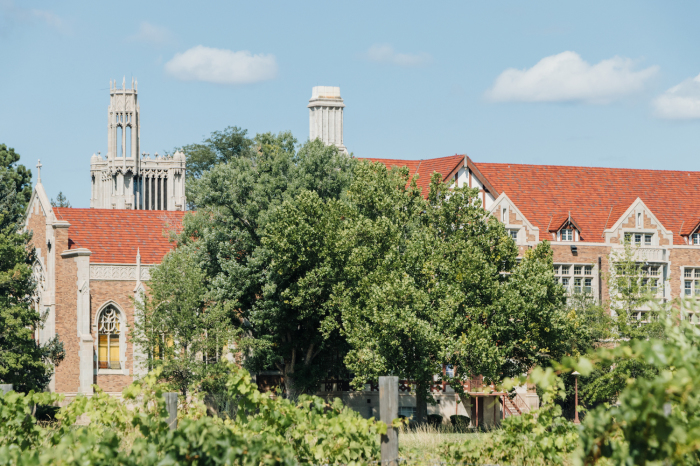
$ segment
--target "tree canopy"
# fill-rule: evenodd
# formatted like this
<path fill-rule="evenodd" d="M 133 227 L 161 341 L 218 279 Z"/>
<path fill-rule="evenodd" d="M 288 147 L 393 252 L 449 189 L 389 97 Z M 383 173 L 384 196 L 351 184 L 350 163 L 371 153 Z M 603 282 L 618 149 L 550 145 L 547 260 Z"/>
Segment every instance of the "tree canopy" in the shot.
<path fill-rule="evenodd" d="M 53 366 L 63 359 L 63 348 L 56 337 L 44 346 L 37 345 L 33 332 L 43 324 L 43 318 L 35 308 L 35 301 L 36 284 L 32 268 L 35 261 L 35 253 L 29 242 L 31 237 L 29 233 L 22 231 L 25 210 L 31 194 L 31 173 L 23 165 L 15 165 L 20 156 L 12 149 L 7 149 L 5 145 L 0 145 L 0 382 L 13 384 L 17 391 L 41 390 L 48 384 L 53 370 Z"/>

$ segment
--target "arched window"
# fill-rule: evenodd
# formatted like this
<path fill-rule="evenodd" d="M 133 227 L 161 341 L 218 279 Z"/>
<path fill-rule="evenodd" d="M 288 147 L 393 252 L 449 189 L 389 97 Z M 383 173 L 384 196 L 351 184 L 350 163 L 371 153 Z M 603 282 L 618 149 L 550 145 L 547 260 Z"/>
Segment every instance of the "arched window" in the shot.
<path fill-rule="evenodd" d="M 98 369 L 121 369 L 120 358 L 120 319 L 119 312 L 114 306 L 109 306 L 102 311 L 98 320 Z"/>

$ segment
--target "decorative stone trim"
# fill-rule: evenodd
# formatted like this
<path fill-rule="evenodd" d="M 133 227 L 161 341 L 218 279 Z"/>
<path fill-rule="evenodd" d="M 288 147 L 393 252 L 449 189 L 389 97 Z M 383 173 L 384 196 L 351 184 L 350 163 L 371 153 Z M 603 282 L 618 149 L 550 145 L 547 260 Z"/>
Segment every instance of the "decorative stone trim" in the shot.
<path fill-rule="evenodd" d="M 145 281 L 150 280 L 150 270 L 149 266 L 141 265 L 140 267 L 136 265 L 104 265 L 90 264 L 90 280 L 114 280 L 137 281 Z M 139 275 L 139 267 L 140 269 L 140 278 Z"/>

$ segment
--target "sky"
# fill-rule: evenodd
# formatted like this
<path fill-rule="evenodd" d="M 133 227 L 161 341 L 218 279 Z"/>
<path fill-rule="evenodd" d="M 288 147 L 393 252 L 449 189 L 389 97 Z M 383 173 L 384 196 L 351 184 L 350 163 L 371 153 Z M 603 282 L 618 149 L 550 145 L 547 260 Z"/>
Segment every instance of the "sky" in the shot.
<path fill-rule="evenodd" d="M 247 129 L 250 134 L 291 130 L 301 144 L 309 138 L 308 102 L 313 86 L 339 86 L 344 102 L 344 144 L 357 157 L 421 159 L 467 153 L 475 162 L 492 162 L 685 170 L 700 169 L 700 1 L 597 1 L 399 2 L 145 1 L 96 2 L 49 0 L 0 0 L 0 142 L 14 148 L 32 170 L 41 158 L 43 183 L 50 198 L 62 191 L 74 207 L 90 207 L 90 156 L 98 151 L 106 154 L 109 81 L 137 78 L 141 116 L 141 151 L 161 154 L 183 145 L 202 141 L 210 133 L 233 125 Z"/>

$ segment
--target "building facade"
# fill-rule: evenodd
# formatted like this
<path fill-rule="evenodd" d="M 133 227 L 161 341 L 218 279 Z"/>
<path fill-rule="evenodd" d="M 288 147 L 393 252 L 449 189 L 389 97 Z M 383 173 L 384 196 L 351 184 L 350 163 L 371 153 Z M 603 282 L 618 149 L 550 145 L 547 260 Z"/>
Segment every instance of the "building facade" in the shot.
<path fill-rule="evenodd" d="M 33 270 L 38 284 L 36 308 L 48 318 L 36 336 L 42 344 L 58 334 L 67 356 L 55 372 L 49 389 L 70 396 L 93 393 L 93 384 L 115 395 L 145 371 L 138 363 L 144 359 L 128 340 L 128 331 L 134 324 L 134 305 L 146 290 L 151 268 L 173 247 L 167 236 L 181 227 L 186 203 L 184 187 L 186 171 L 184 154 L 178 152 L 171 156 L 140 154 L 140 109 L 137 99 L 137 82 L 133 81 L 130 90 L 110 82 L 107 158 L 95 154 L 91 160 L 91 209 L 53 208 L 39 179 L 28 207 L 26 223 L 38 256 Z M 406 166 L 426 196 L 431 175 L 437 171 L 444 181 L 476 189 L 483 208 L 504 224 L 522 254 L 546 239 L 554 251 L 554 276 L 568 291 L 586 293 L 602 302 L 610 298 L 604 276 L 610 269 L 611 256 L 622 249 L 625 238 L 634 245 L 635 259 L 644 265 L 644 277 L 659 299 L 667 301 L 680 296 L 700 296 L 700 202 L 695 194 L 700 188 L 700 172 L 692 172 L 477 163 L 464 154 L 423 160 L 369 159 L 390 166 Z M 432 414 L 466 414 L 485 425 L 494 425 L 505 413 L 516 414 L 537 406 L 539 401 L 534 391 L 521 387 L 515 400 L 508 401 L 499 394 L 484 397 L 479 379 L 469 380 L 470 404 L 464 407 L 449 386 L 432 387 L 438 404 L 429 407 Z M 309 105 L 310 136 L 347 153 L 343 140 L 343 101 L 338 87 L 314 87 Z M 319 395 L 340 398 L 368 418 L 378 410 L 378 393 L 372 385 L 353 392 L 341 381 L 330 381 L 321 385 Z M 400 412 L 408 416 L 415 408 L 415 398 L 405 382 L 400 397 Z M 643 319 L 646 309 L 638 309 L 638 318 Z"/>
<path fill-rule="evenodd" d="M 487 163 L 476 163 L 464 154 L 447 157 L 415 161 L 384 159 L 369 159 L 390 166 L 407 166 L 412 175 L 419 175 L 418 184 L 426 195 L 431 174 L 436 171 L 442 174 L 442 181 L 477 189 L 482 206 L 501 222 L 518 246 L 521 254 L 545 240 L 552 245 L 555 277 L 570 293 L 586 293 L 603 303 L 610 299 L 608 287 L 604 278 L 610 270 L 610 259 L 623 256 L 625 240 L 632 245 L 633 259 L 642 265 L 643 278 L 658 299 L 665 302 L 683 296 L 700 296 L 700 205 L 693 193 L 700 189 L 700 172 Z M 640 308 L 636 317 L 643 320 L 646 308 Z"/>

